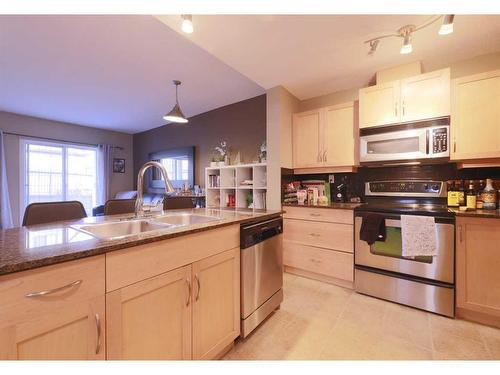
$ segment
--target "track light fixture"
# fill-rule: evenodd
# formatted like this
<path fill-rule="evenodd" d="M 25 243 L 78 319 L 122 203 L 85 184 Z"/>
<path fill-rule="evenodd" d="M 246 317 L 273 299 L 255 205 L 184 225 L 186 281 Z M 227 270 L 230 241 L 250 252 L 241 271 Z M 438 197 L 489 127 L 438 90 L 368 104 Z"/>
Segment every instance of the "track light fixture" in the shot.
<path fill-rule="evenodd" d="M 384 35 L 364 41 L 364 43 L 369 45 L 368 55 L 372 56 L 375 52 L 381 39 L 392 37 L 402 38 L 402 46 L 400 50 L 400 54 L 408 54 L 412 52 L 413 48 L 411 43 L 413 34 L 418 31 L 429 26 L 442 18 L 443 21 L 438 33 L 440 35 L 446 35 L 453 32 L 453 27 L 454 15 L 441 15 L 437 16 L 433 16 L 421 25 L 417 26 L 413 25 L 406 25 L 400 28 L 396 33 Z"/>
<path fill-rule="evenodd" d="M 181 27 L 182 31 L 189 34 L 193 33 L 194 29 L 192 19 L 192 15 L 181 15 L 182 21 Z"/>

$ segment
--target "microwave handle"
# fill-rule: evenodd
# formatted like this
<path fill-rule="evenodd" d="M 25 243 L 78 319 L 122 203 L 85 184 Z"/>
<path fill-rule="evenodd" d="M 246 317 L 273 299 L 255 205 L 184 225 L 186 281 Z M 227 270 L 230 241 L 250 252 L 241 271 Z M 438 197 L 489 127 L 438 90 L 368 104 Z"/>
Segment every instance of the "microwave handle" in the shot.
<path fill-rule="evenodd" d="M 430 151 L 430 131 L 428 128 L 426 131 L 426 154 L 428 155 Z"/>

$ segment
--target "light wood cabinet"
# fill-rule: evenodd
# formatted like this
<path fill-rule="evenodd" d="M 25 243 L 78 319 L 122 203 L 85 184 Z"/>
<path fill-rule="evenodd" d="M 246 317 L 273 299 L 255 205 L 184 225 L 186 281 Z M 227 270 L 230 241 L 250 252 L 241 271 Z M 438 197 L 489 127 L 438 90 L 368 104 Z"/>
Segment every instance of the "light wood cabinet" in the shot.
<path fill-rule="evenodd" d="M 450 69 L 447 68 L 395 81 L 360 89 L 359 98 L 360 128 L 365 128 L 396 123 L 423 120 L 450 115 Z"/>
<path fill-rule="evenodd" d="M 500 70 L 459 78 L 452 80 L 452 102 L 451 135 L 452 142 L 451 153 L 451 160 L 458 160 L 500 158 Z"/>
<path fill-rule="evenodd" d="M 142 360 L 191 359 L 191 266 L 189 265 L 131 285 L 107 294 L 106 301 L 108 321 L 108 359 L 125 359 Z"/>
<path fill-rule="evenodd" d="M 293 163 L 295 168 L 301 168 L 314 167 L 320 165 L 320 128 L 322 124 L 322 112 L 320 109 L 296 114 L 293 117 Z"/>
<path fill-rule="evenodd" d="M 343 104 L 321 108 L 306 112 L 294 114 L 293 119 L 293 164 L 295 169 L 304 168 L 343 167 L 357 165 L 357 149 L 356 145 L 357 135 L 357 128 L 354 122 L 354 102 L 349 102 Z"/>
<path fill-rule="evenodd" d="M 457 315 L 484 323 L 500 326 L 500 219 L 459 217 L 456 221 L 457 228 L 456 249 L 456 261 Z"/>
<path fill-rule="evenodd" d="M 193 359 L 209 359 L 214 358 L 240 334 L 240 260 L 239 247 L 197 262 L 193 264 Z"/>
<path fill-rule="evenodd" d="M 354 244 L 353 210 L 304 207 L 285 207 L 284 221 L 283 258 L 286 272 L 292 273 L 350 288 L 353 288 L 354 266 L 353 256 Z"/>
<path fill-rule="evenodd" d="M 106 321 L 104 287 L 104 256 L 94 257 L 5 276 L 0 279 L 0 297 L 2 302 L 0 306 L 0 359 L 23 359 L 28 360 L 49 359 L 53 360 L 94 359 L 105 359 Z"/>
<path fill-rule="evenodd" d="M 359 127 L 364 128 L 375 126 L 385 125 L 400 122 L 400 80 L 368 87 L 359 90 L 359 116 L 360 120 Z"/>

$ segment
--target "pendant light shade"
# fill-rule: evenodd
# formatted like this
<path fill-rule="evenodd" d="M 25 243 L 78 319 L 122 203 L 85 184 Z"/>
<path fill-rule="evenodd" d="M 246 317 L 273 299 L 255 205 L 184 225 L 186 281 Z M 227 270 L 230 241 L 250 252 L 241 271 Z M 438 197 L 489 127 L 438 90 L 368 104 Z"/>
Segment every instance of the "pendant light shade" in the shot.
<path fill-rule="evenodd" d="M 182 83 L 179 81 L 174 79 L 173 84 L 175 85 L 176 91 L 176 103 L 170 112 L 164 115 L 163 118 L 164 120 L 169 121 L 175 123 L 186 123 L 189 121 L 188 120 L 184 115 L 179 105 L 178 100 L 178 86 Z"/>

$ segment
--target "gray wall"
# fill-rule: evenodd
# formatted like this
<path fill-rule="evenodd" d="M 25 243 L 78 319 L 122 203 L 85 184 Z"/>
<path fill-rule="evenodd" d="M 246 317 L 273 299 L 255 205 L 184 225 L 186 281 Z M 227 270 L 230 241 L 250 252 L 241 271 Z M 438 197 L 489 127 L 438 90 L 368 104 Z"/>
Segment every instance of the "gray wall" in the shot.
<path fill-rule="evenodd" d="M 118 191 L 133 189 L 133 150 L 132 145 L 133 139 L 132 135 L 123 133 L 82 126 L 0 111 L 0 130 L 35 137 L 53 138 L 62 141 L 95 144 L 101 143 L 124 147 L 124 150 L 115 150 L 114 157 L 126 159 L 126 169 L 124 174 L 113 174 L 111 185 L 111 191 L 113 195 Z M 15 225 L 19 225 L 20 214 L 20 178 L 19 174 L 20 166 L 19 136 L 5 135 L 5 142 L 7 173 L 9 192 Z"/>
<path fill-rule="evenodd" d="M 240 151 L 242 162 L 251 162 L 257 159 L 259 146 L 266 137 L 266 96 L 262 95 L 223 107 L 189 118 L 189 124 L 169 124 L 145 132 L 134 134 L 134 160 L 136 173 L 142 164 L 147 161 L 149 153 L 177 147 L 195 146 L 195 184 L 204 185 L 204 170 L 209 164 L 213 152 L 213 148 L 218 145 L 220 141 L 225 140 L 233 151 L 233 158 L 236 151 Z"/>

